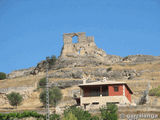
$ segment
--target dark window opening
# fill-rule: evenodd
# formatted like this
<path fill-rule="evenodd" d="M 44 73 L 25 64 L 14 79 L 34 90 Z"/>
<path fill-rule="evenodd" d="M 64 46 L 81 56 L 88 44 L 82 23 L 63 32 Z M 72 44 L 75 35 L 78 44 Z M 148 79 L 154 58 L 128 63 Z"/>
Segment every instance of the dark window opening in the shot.
<path fill-rule="evenodd" d="M 84 96 L 85 97 L 91 97 L 96 96 L 100 96 L 100 88 L 98 87 L 86 87 L 88 88 L 83 88 Z"/>
<path fill-rule="evenodd" d="M 98 102 L 93 102 L 92 105 L 98 105 L 100 103 Z"/>
<path fill-rule="evenodd" d="M 90 95 L 88 96 L 100 96 L 100 89 L 98 88 L 91 88 L 90 91 Z"/>
<path fill-rule="evenodd" d="M 114 86 L 114 91 L 117 92 L 119 91 L 118 86 Z"/>
<path fill-rule="evenodd" d="M 108 96 L 108 86 L 102 86 L 102 96 Z"/>
<path fill-rule="evenodd" d="M 78 43 L 78 36 L 74 36 L 73 38 L 72 36 L 72 43 L 75 43 L 73 44 Z"/>

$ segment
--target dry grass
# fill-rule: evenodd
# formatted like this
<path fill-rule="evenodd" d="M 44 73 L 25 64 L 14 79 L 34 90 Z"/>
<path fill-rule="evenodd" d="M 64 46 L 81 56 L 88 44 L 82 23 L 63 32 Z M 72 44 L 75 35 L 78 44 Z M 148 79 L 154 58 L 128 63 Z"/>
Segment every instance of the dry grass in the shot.
<path fill-rule="evenodd" d="M 15 87 L 30 86 L 35 86 L 35 85 L 40 78 L 41 80 L 41 78 L 45 76 L 43 75 L 34 75 L 36 76 L 31 75 L 29 76 L 16 78 L 10 79 L 0 80 L 0 88 L 4 88 Z"/>
<path fill-rule="evenodd" d="M 156 62 L 151 64 L 150 63 L 146 64 L 134 65 L 124 65 L 126 66 L 119 65 L 105 66 L 91 67 L 85 66 L 87 67 L 78 67 L 84 70 L 91 71 L 94 69 L 99 68 L 107 68 L 112 67 L 112 70 L 116 70 L 131 69 L 138 71 L 144 71 L 142 75 L 141 76 L 136 78 L 133 80 L 120 80 L 128 83 L 134 93 L 133 97 L 133 101 L 139 99 L 139 98 L 142 94 L 143 91 L 146 90 L 148 82 L 149 81 L 152 89 L 160 85 L 160 62 Z M 31 75 L 29 76 L 11 79 L 1 80 L 0 83 L 0 89 L 3 88 L 15 87 L 30 86 L 36 86 L 38 82 L 41 78 L 45 77 L 45 73 L 41 73 L 38 75 L 34 75 L 36 76 Z M 36 91 L 38 92 L 33 92 L 30 97 L 23 102 L 23 106 L 22 104 L 19 108 L 20 110 L 25 109 L 31 109 L 40 108 L 42 105 L 39 100 L 39 95 L 40 91 Z M 76 86 L 72 86 L 74 87 L 67 88 L 62 90 L 63 96 L 64 96 L 63 101 L 68 101 L 72 95 L 71 91 L 78 89 L 80 89 Z M 73 80 L 71 79 L 65 78 L 67 79 L 57 78 L 50 78 L 49 80 L 53 82 L 53 81 L 66 80 Z M 52 74 L 56 71 L 52 70 L 48 72 L 50 73 L 48 74 Z M 64 68 L 64 70 L 71 70 L 72 72 L 72 68 Z M 8 105 L 4 106 L 0 106 L 1 108 L 8 107 L 10 106 Z M 154 101 L 155 97 L 151 97 L 151 101 Z M 160 98 L 156 98 L 159 103 L 160 106 Z M 70 97 L 67 97 L 68 96 Z"/>

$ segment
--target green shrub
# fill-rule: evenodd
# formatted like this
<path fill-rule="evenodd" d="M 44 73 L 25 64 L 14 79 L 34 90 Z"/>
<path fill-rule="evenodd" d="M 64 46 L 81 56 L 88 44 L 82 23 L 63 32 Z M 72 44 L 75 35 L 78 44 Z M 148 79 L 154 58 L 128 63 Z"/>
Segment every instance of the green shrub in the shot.
<path fill-rule="evenodd" d="M 51 114 L 50 116 L 50 120 L 60 120 L 60 116 L 56 114 Z"/>
<path fill-rule="evenodd" d="M 10 105 L 15 106 L 16 106 L 16 109 L 18 105 L 20 105 L 23 100 L 22 96 L 18 93 L 14 92 L 13 92 L 9 94 L 8 93 L 7 97 L 9 101 Z"/>
<path fill-rule="evenodd" d="M 46 78 L 42 78 L 42 80 L 41 78 L 38 84 L 38 87 L 41 88 L 45 88 L 46 84 Z"/>
<path fill-rule="evenodd" d="M 67 112 L 62 120 L 77 120 L 77 119 L 73 113 L 72 112 L 68 112 L 68 114 Z"/>
<path fill-rule="evenodd" d="M 38 112 L 30 111 L 25 111 L 21 113 L 13 112 L 15 113 L 11 113 L 5 114 L 0 113 L 0 120 L 13 120 L 17 118 L 19 119 L 27 117 L 34 117 L 35 118 L 44 120 L 45 118 L 45 116 L 41 114 L 36 113 Z M 57 119 L 53 119 L 51 120 L 55 120 Z"/>
<path fill-rule="evenodd" d="M 6 79 L 6 74 L 2 72 L 0 72 L 0 80 Z"/>
<path fill-rule="evenodd" d="M 56 56 L 55 57 L 54 55 L 50 57 L 49 63 L 50 65 L 54 65 L 57 59 Z"/>
<path fill-rule="evenodd" d="M 90 113 L 87 111 L 82 110 L 84 109 L 73 107 L 71 107 L 67 109 L 64 111 L 64 116 L 66 116 L 70 111 L 73 115 L 74 114 L 77 119 L 78 120 L 91 120 L 91 118 L 92 118 Z"/>
<path fill-rule="evenodd" d="M 49 62 L 49 69 L 54 65 L 57 59 L 55 55 L 54 55 L 50 57 L 46 57 L 47 59 L 48 64 Z"/>
<path fill-rule="evenodd" d="M 101 118 L 104 120 L 118 120 L 117 110 L 118 110 L 117 106 L 114 104 L 109 104 L 105 107 L 100 108 L 101 114 Z"/>
<path fill-rule="evenodd" d="M 60 89 L 56 87 L 49 89 L 49 103 L 50 105 L 55 107 L 62 98 L 62 94 Z M 40 95 L 40 100 L 43 104 L 45 107 L 46 103 L 46 90 L 43 90 Z"/>
<path fill-rule="evenodd" d="M 112 67 L 108 67 L 110 68 L 107 68 L 107 72 L 112 71 Z"/>
<path fill-rule="evenodd" d="M 156 87 L 158 88 L 154 88 L 149 91 L 149 95 L 152 96 L 156 96 L 160 97 L 160 86 Z"/>

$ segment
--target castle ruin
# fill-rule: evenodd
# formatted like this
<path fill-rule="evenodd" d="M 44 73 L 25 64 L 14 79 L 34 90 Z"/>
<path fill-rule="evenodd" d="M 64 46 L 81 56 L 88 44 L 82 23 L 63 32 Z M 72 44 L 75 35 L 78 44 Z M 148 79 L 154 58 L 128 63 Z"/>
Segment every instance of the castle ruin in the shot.
<path fill-rule="evenodd" d="M 86 33 L 84 32 L 79 32 L 77 33 L 66 33 L 63 35 L 63 39 L 64 43 L 63 48 L 61 53 L 61 57 L 75 57 L 86 56 L 90 56 L 105 57 L 106 55 L 106 53 L 101 49 L 97 48 L 97 47 L 94 41 L 94 37 L 92 36 L 86 36 Z M 78 40 L 78 42 L 77 43 L 73 43 L 72 40 L 73 36 L 74 37 L 77 36 Z"/>
<path fill-rule="evenodd" d="M 77 33 L 65 33 L 63 36 L 63 40 L 64 44 L 62 50 L 61 49 L 61 54 L 59 57 L 57 62 L 55 66 L 56 68 L 69 67 L 76 67 L 93 66 L 104 65 L 108 64 L 112 64 L 120 61 L 121 59 L 121 57 L 113 55 L 109 55 L 103 50 L 97 47 L 94 41 L 94 37 L 92 36 L 86 36 L 86 33 L 84 32 L 79 32 Z M 78 39 L 76 43 L 73 42 L 73 37 L 75 37 L 76 35 Z"/>

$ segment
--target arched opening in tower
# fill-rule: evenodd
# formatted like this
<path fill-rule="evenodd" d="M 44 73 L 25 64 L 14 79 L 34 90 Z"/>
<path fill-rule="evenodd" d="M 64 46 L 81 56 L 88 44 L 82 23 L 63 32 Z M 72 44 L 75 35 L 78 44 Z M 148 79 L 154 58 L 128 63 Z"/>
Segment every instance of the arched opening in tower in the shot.
<path fill-rule="evenodd" d="M 72 43 L 75 43 L 73 44 L 78 43 L 78 36 L 73 36 L 72 39 Z"/>

